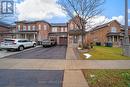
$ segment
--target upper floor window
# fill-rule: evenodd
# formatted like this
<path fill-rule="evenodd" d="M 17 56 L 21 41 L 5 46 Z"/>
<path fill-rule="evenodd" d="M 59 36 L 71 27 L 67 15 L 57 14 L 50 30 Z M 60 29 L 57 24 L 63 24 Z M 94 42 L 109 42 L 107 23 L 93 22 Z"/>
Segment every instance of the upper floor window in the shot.
<path fill-rule="evenodd" d="M 41 30 L 41 25 L 39 24 L 38 28 L 39 26 L 39 30 Z"/>
<path fill-rule="evenodd" d="M 23 26 L 23 30 L 25 31 L 26 30 L 26 26 Z"/>
<path fill-rule="evenodd" d="M 22 26 L 18 25 L 18 31 L 20 31 L 20 27 Z"/>
<path fill-rule="evenodd" d="M 30 24 L 28 27 L 29 32 L 31 29 Z"/>
<path fill-rule="evenodd" d="M 73 23 L 70 24 L 70 29 L 73 29 L 74 27 Z"/>
<path fill-rule="evenodd" d="M 52 32 L 57 32 L 57 27 L 53 27 L 52 30 Z"/>
<path fill-rule="evenodd" d="M 61 31 L 62 32 L 64 32 L 64 28 L 62 26 Z"/>
<path fill-rule="evenodd" d="M 112 33 L 116 33 L 117 31 L 116 27 L 112 27 L 111 30 Z"/>
<path fill-rule="evenodd" d="M 65 32 L 67 32 L 67 28 L 65 28 Z"/>
<path fill-rule="evenodd" d="M 47 25 L 44 25 L 44 30 L 47 30 Z"/>
<path fill-rule="evenodd" d="M 36 28 L 34 24 L 32 27 L 32 30 L 37 30 L 34 28 Z"/>

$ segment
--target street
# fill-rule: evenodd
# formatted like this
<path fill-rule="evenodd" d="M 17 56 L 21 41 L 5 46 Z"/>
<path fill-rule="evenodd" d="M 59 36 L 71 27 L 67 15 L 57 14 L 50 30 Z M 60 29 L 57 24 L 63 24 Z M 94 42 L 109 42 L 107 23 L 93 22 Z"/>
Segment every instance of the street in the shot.
<path fill-rule="evenodd" d="M 0 69 L 0 87 L 62 87 L 63 78 L 64 72 L 63 70 L 36 70 L 30 69 L 32 70 L 24 69 Z M 4 59 L 8 60 L 11 59 L 19 59 L 17 60 L 26 59 L 24 60 L 29 59 L 65 59 L 66 55 L 66 46 L 58 46 L 54 47 L 46 48 L 41 47 L 37 47 L 33 49 L 22 51 L 15 54 L 5 56 L 6 57 L 1 58 L 1 60 Z M 9 53 L 11 54 L 11 52 L 7 52 Z"/>

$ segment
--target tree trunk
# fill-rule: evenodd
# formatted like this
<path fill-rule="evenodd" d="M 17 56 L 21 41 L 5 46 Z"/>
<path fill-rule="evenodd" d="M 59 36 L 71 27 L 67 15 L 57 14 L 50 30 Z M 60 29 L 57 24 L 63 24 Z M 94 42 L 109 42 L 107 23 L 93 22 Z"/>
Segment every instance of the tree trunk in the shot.
<path fill-rule="evenodd" d="M 84 32 L 82 28 L 81 38 L 82 36 L 82 49 L 84 49 L 84 36 L 83 32 Z"/>

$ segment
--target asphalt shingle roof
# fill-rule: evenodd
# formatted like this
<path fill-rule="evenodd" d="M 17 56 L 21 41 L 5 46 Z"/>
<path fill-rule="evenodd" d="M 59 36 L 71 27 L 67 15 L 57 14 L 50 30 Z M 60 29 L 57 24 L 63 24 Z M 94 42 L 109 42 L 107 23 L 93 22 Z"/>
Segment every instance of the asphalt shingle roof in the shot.
<path fill-rule="evenodd" d="M 67 27 L 67 23 L 51 23 L 51 26 L 54 27 L 60 26 L 63 27 Z"/>

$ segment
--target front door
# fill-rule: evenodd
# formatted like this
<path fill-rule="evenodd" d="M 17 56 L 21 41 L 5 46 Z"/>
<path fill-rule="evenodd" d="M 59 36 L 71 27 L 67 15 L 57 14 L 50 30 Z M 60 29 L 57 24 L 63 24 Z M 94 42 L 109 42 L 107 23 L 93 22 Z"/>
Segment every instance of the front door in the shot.
<path fill-rule="evenodd" d="M 78 43 L 78 36 L 73 36 L 73 41 L 74 43 Z"/>

